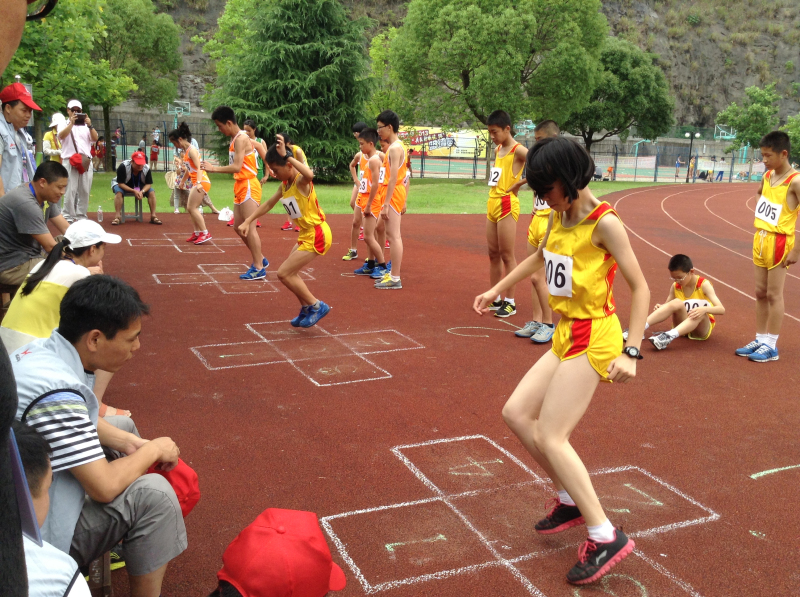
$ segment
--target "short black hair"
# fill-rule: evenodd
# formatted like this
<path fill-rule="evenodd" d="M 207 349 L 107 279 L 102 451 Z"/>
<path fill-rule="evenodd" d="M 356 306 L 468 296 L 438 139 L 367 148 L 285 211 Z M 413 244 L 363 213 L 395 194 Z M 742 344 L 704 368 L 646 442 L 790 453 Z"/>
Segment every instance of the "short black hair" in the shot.
<path fill-rule="evenodd" d="M 564 137 L 548 137 L 536 143 L 527 155 L 526 164 L 526 177 L 529 185 L 539 197 L 543 197 L 551 190 L 557 180 L 561 181 L 564 192 L 571 201 L 578 197 L 578 191 L 584 189 L 591 181 L 594 174 L 595 166 L 594 161 L 583 146 L 572 140 Z"/>
<path fill-rule="evenodd" d="M 60 307 L 60 321 L 58 331 L 65 339 L 75 345 L 84 334 L 96 329 L 102 332 L 107 339 L 112 340 L 119 331 L 126 329 L 136 320 L 149 313 L 149 306 L 142 301 L 137 291 L 122 280 L 106 275 L 91 275 L 73 284 L 63 297 Z"/>
<path fill-rule="evenodd" d="M 394 132 L 397 133 L 399 129 L 400 124 L 400 120 L 398 115 L 394 111 L 390 110 L 385 110 L 376 117 L 376 121 L 391 126 Z"/>
<path fill-rule="evenodd" d="M 560 129 L 556 122 L 552 120 L 544 120 L 535 126 L 534 132 L 544 132 L 547 136 L 554 137 L 558 136 L 560 133 Z"/>
<path fill-rule="evenodd" d="M 39 497 L 45 477 L 50 469 L 50 459 L 51 449 L 46 439 L 34 428 L 19 421 L 13 421 L 12 427 L 30 492 L 33 497 Z"/>
<path fill-rule="evenodd" d="M 243 597 L 241 593 L 232 585 L 226 581 L 223 580 L 219 580 L 217 589 L 210 594 L 209 597 Z"/>
<path fill-rule="evenodd" d="M 377 130 L 373 128 L 366 127 L 358 133 L 359 138 L 369 143 L 372 143 L 377 146 L 379 141 L 379 136 Z"/>
<path fill-rule="evenodd" d="M 791 154 L 791 143 L 789 135 L 787 133 L 780 131 L 773 131 L 763 136 L 759 144 L 759 147 L 766 147 L 780 154 L 785 149 L 790 156 Z"/>
<path fill-rule="evenodd" d="M 288 132 L 280 132 L 276 134 L 276 144 L 277 142 L 277 135 L 281 135 L 284 139 L 284 143 L 288 146 L 293 146 L 294 142 L 292 138 Z"/>
<path fill-rule="evenodd" d="M 244 120 L 243 126 L 249 126 L 254 130 L 257 135 L 258 133 L 257 126 L 254 120 L 249 118 Z"/>
<path fill-rule="evenodd" d="M 368 125 L 364 122 L 359 121 L 359 122 L 354 123 L 351 128 L 352 132 L 355 133 L 359 133 L 368 127 Z"/>
<path fill-rule="evenodd" d="M 185 122 L 181 122 L 178 126 L 178 128 L 173 130 L 168 133 L 168 138 L 172 141 L 176 141 L 181 138 L 187 141 L 191 141 L 192 136 L 188 124 Z"/>
<path fill-rule="evenodd" d="M 286 165 L 291 154 L 291 150 L 287 147 L 287 153 L 285 156 L 281 156 L 278 152 L 277 143 L 270 146 L 267 151 L 265 155 L 265 162 L 269 165 L 276 165 L 281 167 Z"/>
<path fill-rule="evenodd" d="M 219 106 L 213 111 L 211 116 L 212 120 L 217 121 L 223 123 L 232 122 L 236 123 L 235 114 L 232 108 L 228 106 Z"/>
<path fill-rule="evenodd" d="M 500 128 L 512 127 L 511 117 L 506 111 L 502 110 L 495 110 L 488 116 L 487 121 L 487 127 L 492 125 L 502 127 Z"/>
<path fill-rule="evenodd" d="M 21 103 L 21 100 L 17 99 L 18 100 L 11 100 L 7 102 L 2 103 L 2 109 L 4 110 L 5 107 L 9 107 L 12 108 Z"/>
<path fill-rule="evenodd" d="M 669 271 L 681 271 L 686 273 L 690 272 L 693 268 L 693 264 L 691 260 L 687 255 L 681 254 L 677 254 L 670 258 L 668 266 Z"/>
<path fill-rule="evenodd" d="M 61 163 L 50 160 L 41 163 L 37 168 L 34 174 L 33 182 L 43 179 L 52 184 L 61 179 L 68 178 L 69 175 L 65 167 Z"/>

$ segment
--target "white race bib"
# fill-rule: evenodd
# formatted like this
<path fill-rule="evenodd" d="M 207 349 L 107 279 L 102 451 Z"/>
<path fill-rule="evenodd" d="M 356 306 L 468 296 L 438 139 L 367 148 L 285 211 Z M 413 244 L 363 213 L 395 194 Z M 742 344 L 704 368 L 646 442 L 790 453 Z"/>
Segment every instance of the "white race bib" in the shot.
<path fill-rule="evenodd" d="M 688 299 L 683 301 L 687 312 L 687 313 L 696 308 L 702 307 L 706 307 L 710 305 L 708 301 L 699 299 Z"/>
<path fill-rule="evenodd" d="M 410 179 L 410 173 L 407 173 L 405 177 L 404 178 L 403 184 L 406 185 L 407 185 Z"/>
<path fill-rule="evenodd" d="M 386 173 L 386 169 L 385 167 L 381 167 L 379 171 L 379 178 L 378 182 L 379 184 L 383 184 L 385 180 Z"/>
<path fill-rule="evenodd" d="M 757 203 L 755 213 L 755 217 L 764 221 L 774 226 L 777 226 L 782 209 L 782 205 L 771 202 L 765 197 L 762 195 Z"/>
<path fill-rule="evenodd" d="M 359 184 L 359 191 L 358 189 L 359 194 L 363 194 L 367 193 L 368 185 L 368 180 L 362 171 L 361 176 L 361 178 Z"/>
<path fill-rule="evenodd" d="M 544 200 L 535 195 L 534 196 L 534 211 L 544 210 L 549 208 L 549 204 Z"/>
<path fill-rule="evenodd" d="M 285 197 L 280 200 L 289 218 L 293 219 L 297 219 L 301 217 L 301 213 L 296 199 L 293 195 L 288 197 Z"/>
<path fill-rule="evenodd" d="M 566 256 L 552 253 L 544 249 L 543 253 L 545 261 L 545 265 L 546 279 L 550 295 L 555 296 L 572 297 L 572 282 L 573 260 L 572 256 Z"/>
<path fill-rule="evenodd" d="M 498 185 L 502 172 L 502 168 L 494 167 L 490 168 L 490 173 L 488 182 L 488 186 L 494 187 Z"/>

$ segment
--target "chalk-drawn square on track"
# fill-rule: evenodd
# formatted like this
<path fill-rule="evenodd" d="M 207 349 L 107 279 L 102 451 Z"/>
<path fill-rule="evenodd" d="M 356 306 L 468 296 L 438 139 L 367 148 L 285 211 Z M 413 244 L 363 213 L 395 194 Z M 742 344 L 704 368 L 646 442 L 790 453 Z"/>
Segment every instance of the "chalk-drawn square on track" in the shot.
<path fill-rule="evenodd" d="M 318 386 L 329 386 L 392 378 L 391 374 L 381 369 L 359 356 L 352 355 L 327 358 L 317 358 L 299 361 L 293 363 L 296 368 Z"/>
<path fill-rule="evenodd" d="M 248 329 L 259 337 L 268 342 L 297 338 L 322 337 L 328 337 L 331 335 L 317 326 L 310 328 L 296 328 L 289 326 L 288 321 L 276 321 L 245 324 Z"/>
<path fill-rule="evenodd" d="M 275 349 L 282 353 L 287 359 L 294 361 L 300 361 L 323 358 L 348 357 L 353 357 L 353 352 L 334 337 L 330 336 L 309 337 L 291 338 L 273 342 Z"/>
<path fill-rule="evenodd" d="M 342 343 L 349 347 L 353 352 L 366 355 L 417 349 L 423 348 L 423 346 L 410 338 L 394 330 L 379 330 L 381 331 L 346 333 L 336 335 Z"/>
<path fill-rule="evenodd" d="M 200 272 L 195 273 L 185 273 L 163 274 L 152 274 L 157 283 L 166 285 L 181 284 L 192 284 L 196 285 L 209 284 L 213 284 L 214 280 L 210 275 Z"/>
<path fill-rule="evenodd" d="M 191 349 L 206 367 L 211 370 L 225 369 L 261 365 L 288 363 L 285 359 L 270 343 L 257 342 L 249 342 L 199 346 Z"/>

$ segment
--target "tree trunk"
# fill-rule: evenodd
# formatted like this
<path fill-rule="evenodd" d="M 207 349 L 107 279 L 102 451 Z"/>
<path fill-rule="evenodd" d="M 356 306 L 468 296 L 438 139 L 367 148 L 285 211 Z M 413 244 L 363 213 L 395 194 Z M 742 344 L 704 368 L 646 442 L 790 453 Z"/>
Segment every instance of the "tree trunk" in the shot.
<path fill-rule="evenodd" d="M 112 169 L 111 142 L 111 138 L 113 134 L 110 125 L 110 107 L 105 105 L 103 107 L 103 124 L 105 132 L 104 136 L 105 138 L 105 148 L 106 148 L 104 160 L 104 168 L 105 172 L 110 172 Z"/>
<path fill-rule="evenodd" d="M 587 153 L 590 153 L 592 144 L 594 143 L 593 137 L 594 131 L 589 131 L 582 135 Z"/>
<path fill-rule="evenodd" d="M 43 136 L 46 125 L 42 114 L 42 116 L 34 118 L 34 138 L 36 153 L 42 153 L 42 161 L 44 161 L 43 144 Z M 36 157 L 34 154 L 34 161 Z"/>

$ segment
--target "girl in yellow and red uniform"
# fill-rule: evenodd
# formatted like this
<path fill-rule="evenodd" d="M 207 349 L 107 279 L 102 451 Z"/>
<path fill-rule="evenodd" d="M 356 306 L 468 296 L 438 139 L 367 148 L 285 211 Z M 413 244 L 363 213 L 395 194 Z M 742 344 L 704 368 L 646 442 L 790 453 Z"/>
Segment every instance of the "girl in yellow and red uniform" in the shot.
<path fill-rule="evenodd" d="M 544 241 L 538 250 L 490 290 L 476 297 L 473 308 L 480 314 L 488 312 L 488 305 L 502 292 L 532 275 L 534 271 L 545 267 L 550 307 L 562 316 L 554 333 L 552 350 L 544 354 L 521 380 L 502 410 L 506 423 L 552 480 L 559 495 L 552 502 L 552 509 L 535 527 L 540 534 L 556 533 L 586 522 L 589 537 L 579 550 L 579 560 L 566 576 L 569 582 L 582 585 L 599 579 L 633 550 L 635 544 L 609 522 L 594 490 L 587 471 L 568 439 L 587 409 L 600 380 L 623 382 L 634 377 L 649 300 L 649 291 L 621 221 L 608 203 L 598 201 L 587 187 L 594 174 L 594 162 L 583 147 L 566 138 L 546 138 L 535 145 L 527 155 L 527 183 L 553 209 Z M 631 288 L 630 337 L 624 350 L 621 330 L 611 289 L 618 267 Z"/>
<path fill-rule="evenodd" d="M 246 234 L 256 219 L 269 211 L 280 201 L 288 216 L 300 230 L 297 244 L 277 272 L 278 279 L 297 297 L 301 305 L 300 314 L 289 322 L 295 327 L 311 327 L 330 311 L 330 306 L 319 300 L 311 293 L 300 275 L 300 271 L 319 255 L 324 255 L 331 246 L 332 236 L 323 211 L 319 205 L 313 183 L 314 172 L 304 163 L 295 157 L 287 147 L 282 135 L 277 135 L 277 142 L 267 150 L 265 161 L 278 180 L 282 183 L 277 192 L 246 219 L 241 226 L 242 232 Z"/>
<path fill-rule="evenodd" d="M 777 342 L 784 314 L 783 290 L 788 267 L 798 261 L 800 248 L 795 246 L 795 230 L 800 202 L 800 177 L 790 164 L 791 143 L 788 135 L 780 131 L 774 131 L 761 138 L 760 147 L 763 161 L 767 170 L 762 181 L 761 194 L 756 204 L 754 225 L 756 229 L 753 247 L 756 283 L 756 339 L 735 351 L 737 356 L 745 356 L 756 363 L 778 360 Z"/>
<path fill-rule="evenodd" d="M 191 188 L 186 207 L 193 223 L 193 234 L 186 240 L 198 245 L 202 244 L 212 239 L 205 224 L 201 206 L 211 187 L 210 181 L 205 171 L 200 168 L 201 159 L 197 150 L 191 143 L 191 133 L 187 124 L 183 121 L 176 129 L 169 132 L 168 137 L 175 147 L 184 151 L 184 160 L 185 172 L 180 181 L 176 183 L 178 188 Z"/>
<path fill-rule="evenodd" d="M 292 140 L 286 132 L 280 133 L 283 138 L 287 148 L 289 148 L 297 159 L 302 163 L 308 166 L 307 158 L 303 150 L 300 146 L 294 144 Z M 291 217 L 287 217 L 287 221 L 281 226 L 281 230 L 287 231 L 292 229 L 296 232 L 300 231 L 299 227 L 292 223 Z"/>

